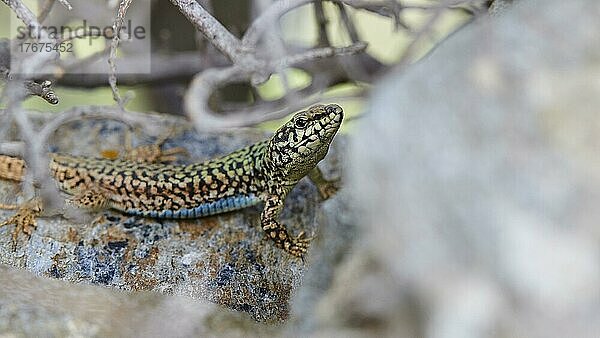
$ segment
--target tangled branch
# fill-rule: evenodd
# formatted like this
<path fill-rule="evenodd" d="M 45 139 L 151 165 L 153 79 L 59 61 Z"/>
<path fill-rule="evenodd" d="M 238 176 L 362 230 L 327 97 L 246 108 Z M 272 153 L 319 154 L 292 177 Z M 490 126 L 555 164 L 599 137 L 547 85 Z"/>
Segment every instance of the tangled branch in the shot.
<path fill-rule="evenodd" d="M 253 7 L 258 14 L 245 28 L 239 38 L 212 14 L 208 1 L 178 0 L 170 1 L 204 38 L 208 45 L 199 50 L 173 53 L 153 52 L 152 57 L 153 72 L 137 71 L 139 55 L 130 52 L 119 56 L 120 38 L 119 33 L 133 0 L 120 0 L 112 19 L 113 35 L 82 30 L 63 36 L 49 36 L 40 22 L 44 22 L 54 7 L 55 0 L 45 0 L 37 17 L 21 0 L 2 0 L 26 26 L 39 42 L 58 43 L 87 36 L 102 36 L 111 42 L 105 45 L 105 49 L 83 59 L 61 59 L 58 52 L 38 53 L 31 55 L 19 55 L 17 63 L 11 63 L 10 47 L 14 41 L 0 41 L 0 72 L 7 83 L 2 94 L 5 109 L 0 111 L 0 141 L 0 152 L 21 153 L 34 169 L 29 171 L 28 182 L 42 181 L 45 176 L 45 151 L 49 135 L 66 120 L 97 117 L 126 120 L 123 116 L 127 99 L 120 96 L 117 84 L 161 86 L 172 83 L 189 83 L 185 91 L 184 106 L 187 115 L 198 131 L 254 125 L 267 120 L 279 118 L 305 106 L 321 100 L 323 92 L 334 85 L 346 83 L 361 84 L 361 96 L 367 92 L 370 84 L 394 65 L 384 64 L 367 53 L 368 42 L 362 38 L 353 16 L 358 10 L 393 20 L 397 29 L 405 31 L 411 40 L 398 63 L 403 68 L 415 60 L 416 47 L 431 37 L 435 26 L 445 11 L 460 10 L 475 16 L 491 2 L 479 0 L 442 0 L 424 5 L 408 5 L 396 0 L 367 1 L 363 0 L 276 0 L 265 8 Z M 54 104 L 58 99 L 52 87 L 53 83 L 64 86 L 87 88 L 102 86 L 110 87 L 117 105 L 113 107 L 76 107 L 58 115 L 44 126 L 36 129 L 21 108 L 21 103 L 27 95 L 37 95 Z M 284 15 L 306 5 L 313 6 L 318 30 L 318 38 L 311 47 L 300 47 L 283 40 L 279 22 Z M 255 88 L 269 79 L 274 74 L 281 75 L 285 95 L 275 100 L 264 100 Z M 235 103 L 219 100 L 219 92 L 231 84 L 244 84 L 253 98 L 249 102 Z M 342 29 L 349 41 L 346 46 L 333 45 L 328 32 L 332 13 L 339 16 Z M 299 69 L 310 75 L 310 81 L 304 88 L 294 89 L 287 82 L 286 71 L 290 67 Z M 411 27 L 404 19 L 404 12 L 417 10 L 431 13 L 421 27 Z M 17 140 L 9 140 L 8 131 L 14 125 L 18 130 Z M 67 0 L 58 0 L 67 10 L 72 8 Z M 108 73 L 97 60 L 110 64 Z M 118 73 L 117 65 L 128 72 Z"/>

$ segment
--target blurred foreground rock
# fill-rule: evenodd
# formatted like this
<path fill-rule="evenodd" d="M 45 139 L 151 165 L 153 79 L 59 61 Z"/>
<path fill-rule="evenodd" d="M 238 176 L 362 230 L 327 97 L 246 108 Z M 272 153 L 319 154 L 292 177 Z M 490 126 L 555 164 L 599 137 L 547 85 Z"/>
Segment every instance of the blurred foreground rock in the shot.
<path fill-rule="evenodd" d="M 277 326 L 268 326 L 255 323 L 242 314 L 220 308 L 216 305 L 181 297 L 171 297 L 154 293 L 126 293 L 90 285 L 75 285 L 42 277 L 33 277 L 30 273 L 0 265 L 0 336 L 6 337 L 187 337 L 225 336 L 230 337 L 245 337 L 249 333 L 263 335 L 272 335 L 277 330 Z"/>
<path fill-rule="evenodd" d="M 320 304 L 322 326 L 334 332 L 339 329 L 406 337 L 596 337 L 600 329 L 600 161 L 600 1 L 564 1 L 522 1 L 496 18 L 483 20 L 454 35 L 429 56 L 406 71 L 397 71 L 378 86 L 353 145 L 351 188 L 365 240 L 336 276 L 333 288 Z"/>

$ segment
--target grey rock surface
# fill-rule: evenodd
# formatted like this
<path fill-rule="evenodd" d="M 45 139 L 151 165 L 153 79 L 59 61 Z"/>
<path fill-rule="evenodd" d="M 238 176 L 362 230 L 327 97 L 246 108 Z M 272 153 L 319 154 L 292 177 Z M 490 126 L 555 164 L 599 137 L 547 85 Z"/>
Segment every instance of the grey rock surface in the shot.
<path fill-rule="evenodd" d="M 282 221 L 294 235 L 302 231 L 318 237 L 313 243 L 314 250 L 305 263 L 276 248 L 264 236 L 259 224 L 260 206 L 222 215 L 192 220 L 160 220 L 127 216 L 111 210 L 81 214 L 80 210 L 66 209 L 57 216 L 40 218 L 36 229 L 29 240 L 22 234 L 13 253 L 11 238 L 14 226 L 0 227 L 0 263 L 27 270 L 36 275 L 56 278 L 67 282 L 91 284 L 127 291 L 152 291 L 210 301 L 250 315 L 254 320 L 277 323 L 288 318 L 290 299 L 300 285 L 306 266 L 312 262 L 326 271 L 332 269 L 330 259 L 321 260 L 319 247 L 330 240 L 334 243 L 338 241 L 332 232 L 318 226 L 319 220 L 331 218 L 320 211 L 320 198 L 314 186 L 305 178 L 287 199 Z M 150 117 L 158 135 L 172 132 L 164 148 L 183 146 L 189 152 L 179 160 L 183 163 L 200 161 L 228 153 L 248 144 L 267 138 L 267 134 L 252 131 L 200 135 L 188 129 L 183 119 L 155 115 Z M 67 124 L 58 131 L 51 142 L 50 151 L 98 157 L 102 151 L 123 149 L 124 127 L 119 122 L 102 120 L 87 120 Z M 2 181 L 0 199 L 5 202 L 14 202 L 19 186 L 15 183 Z M 332 177 L 340 175 L 334 168 L 338 151 L 332 150 L 324 167 Z M 156 137 L 141 136 L 133 140 L 135 145 L 153 143 Z M 0 219 L 8 217 L 12 212 L 1 210 Z M 321 236 L 320 231 L 329 232 L 326 236 Z"/>

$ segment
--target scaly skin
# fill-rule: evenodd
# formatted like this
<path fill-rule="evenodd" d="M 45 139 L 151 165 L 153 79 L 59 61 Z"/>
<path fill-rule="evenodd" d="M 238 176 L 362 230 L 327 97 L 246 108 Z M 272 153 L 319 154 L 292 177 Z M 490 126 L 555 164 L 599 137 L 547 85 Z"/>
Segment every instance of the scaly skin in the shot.
<path fill-rule="evenodd" d="M 295 238 L 290 236 L 285 228 L 278 220 L 286 197 L 301 178 L 308 175 L 317 185 L 322 196 L 327 199 L 336 188 L 335 182 L 325 181 L 316 164 L 323 159 L 327 153 L 331 142 L 340 127 L 343 117 L 343 111 L 337 104 L 317 105 L 298 113 L 289 121 L 277 130 L 270 139 L 241 149 L 223 157 L 200 163 L 183 166 L 141 163 L 135 161 L 98 159 L 54 154 L 50 165 L 51 171 L 61 190 L 73 195 L 71 202 L 79 206 L 98 208 L 109 207 L 128 214 L 158 218 L 195 218 L 239 209 L 264 202 L 265 206 L 261 214 L 261 224 L 268 237 L 279 247 L 297 257 L 303 257 L 308 247 L 309 239 L 302 238 L 302 234 Z M 2 168 L 3 157 L 0 156 L 0 177 L 2 177 Z M 8 178 L 17 179 L 12 173 Z"/>

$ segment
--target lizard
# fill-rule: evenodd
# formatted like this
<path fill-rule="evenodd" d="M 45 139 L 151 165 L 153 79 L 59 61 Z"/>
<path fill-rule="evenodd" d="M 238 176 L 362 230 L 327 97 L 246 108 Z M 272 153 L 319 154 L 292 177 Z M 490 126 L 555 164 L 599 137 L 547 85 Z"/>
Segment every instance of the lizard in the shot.
<path fill-rule="evenodd" d="M 302 258 L 307 251 L 311 238 L 305 238 L 303 231 L 293 238 L 279 219 L 287 195 L 303 177 L 308 176 L 316 185 L 321 196 L 326 199 L 334 194 L 339 184 L 339 180 L 327 181 L 317 165 L 326 155 L 333 139 L 340 127 L 344 116 L 343 110 L 338 104 L 316 105 L 297 113 L 268 139 L 240 149 L 223 157 L 187 165 L 180 165 L 157 163 L 146 163 L 130 160 L 116 160 L 55 154 L 51 154 L 50 171 L 60 189 L 71 196 L 70 203 L 80 207 L 95 209 L 111 208 L 129 215 L 162 219 L 174 219 L 197 218 L 237 210 L 264 202 L 260 218 L 261 226 L 266 235 L 275 245 L 295 257 Z M 17 158 L 0 155 L 0 178 L 20 180 L 24 172 L 25 161 Z M 30 202 L 8 221 L 24 228 L 19 222 L 31 222 L 30 210 L 35 209 L 39 213 L 42 208 L 39 204 Z"/>

